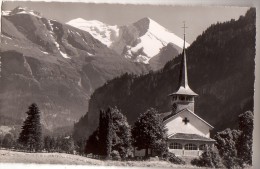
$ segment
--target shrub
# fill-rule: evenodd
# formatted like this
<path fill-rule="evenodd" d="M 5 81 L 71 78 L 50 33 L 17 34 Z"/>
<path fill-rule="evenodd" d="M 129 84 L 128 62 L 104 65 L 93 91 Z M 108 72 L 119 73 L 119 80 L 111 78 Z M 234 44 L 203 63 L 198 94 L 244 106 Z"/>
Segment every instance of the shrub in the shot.
<path fill-rule="evenodd" d="M 121 160 L 121 158 L 119 152 L 115 150 L 114 149 L 111 153 L 112 160 Z"/>
<path fill-rule="evenodd" d="M 163 154 L 162 157 L 163 160 L 168 161 L 175 164 L 180 164 L 185 165 L 185 161 L 184 161 L 180 158 L 176 156 L 174 155 L 176 154 L 169 152 L 167 152 Z"/>
<path fill-rule="evenodd" d="M 2 146 L 6 148 L 11 148 L 15 145 L 15 141 L 13 135 L 9 133 L 7 133 L 4 137 L 2 142 Z"/>
<path fill-rule="evenodd" d="M 239 137 L 241 134 L 241 132 L 237 130 L 232 130 L 228 128 L 221 132 L 219 132 L 215 135 L 214 139 L 216 140 L 216 147 L 218 148 L 219 152 L 220 155 L 226 168 L 233 168 L 238 167 L 239 163 L 239 160 L 237 156 L 237 141 Z"/>
<path fill-rule="evenodd" d="M 217 149 L 214 146 L 213 148 L 211 147 L 206 146 L 204 151 L 199 158 L 196 158 L 191 161 L 191 164 L 194 165 L 201 167 L 206 167 L 219 168 L 223 167 L 222 159 L 221 158 L 219 154 Z"/>

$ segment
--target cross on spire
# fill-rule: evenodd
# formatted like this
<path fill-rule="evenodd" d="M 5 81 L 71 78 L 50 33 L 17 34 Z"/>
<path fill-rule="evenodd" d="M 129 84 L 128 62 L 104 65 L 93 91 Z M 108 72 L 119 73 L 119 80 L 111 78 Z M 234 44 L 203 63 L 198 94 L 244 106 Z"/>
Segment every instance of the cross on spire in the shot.
<path fill-rule="evenodd" d="M 183 120 L 183 121 L 185 124 L 186 125 L 189 121 L 186 116 Z"/>
<path fill-rule="evenodd" d="M 185 36 L 185 29 L 189 27 L 186 27 L 185 22 L 184 20 L 183 22 L 184 26 L 182 27 L 184 30 L 184 38 Z"/>

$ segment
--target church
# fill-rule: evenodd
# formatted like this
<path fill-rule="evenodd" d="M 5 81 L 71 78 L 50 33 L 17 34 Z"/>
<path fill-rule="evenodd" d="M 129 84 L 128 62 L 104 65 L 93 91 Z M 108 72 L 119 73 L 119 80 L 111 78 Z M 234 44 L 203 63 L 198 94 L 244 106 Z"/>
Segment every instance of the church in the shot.
<path fill-rule="evenodd" d="M 171 98 L 171 112 L 162 113 L 162 116 L 165 127 L 167 128 L 168 146 L 169 151 L 173 153 L 177 156 L 199 156 L 203 151 L 205 145 L 212 146 L 214 143 L 216 141 L 210 138 L 210 130 L 214 129 L 212 126 L 196 114 L 195 115 L 194 105 L 195 103 L 194 98 L 198 96 L 189 86 L 188 82 L 188 78 L 186 58 L 185 47 L 185 42 L 184 44 L 180 69 L 179 84 L 177 90 L 169 95 Z M 185 41 L 185 31 L 184 33 L 184 43 Z"/>
<path fill-rule="evenodd" d="M 169 95 L 171 99 L 171 111 L 160 114 L 163 119 L 163 123 L 167 130 L 168 148 L 169 152 L 173 153 L 177 156 L 196 157 L 200 156 L 203 152 L 206 145 L 211 146 L 215 143 L 215 140 L 210 138 L 210 132 L 214 127 L 211 125 L 196 114 L 195 113 L 194 106 L 195 102 L 194 98 L 198 96 L 189 86 L 188 81 L 187 65 L 186 61 L 185 44 L 185 24 L 184 26 L 184 45 L 182 55 L 181 54 L 182 59 L 180 65 L 180 70 L 179 83 L 176 91 L 170 94 Z M 134 154 L 140 157 L 145 155 L 145 149 L 139 150 L 135 149 Z M 152 154 L 154 152 L 149 149 L 147 154 Z"/>

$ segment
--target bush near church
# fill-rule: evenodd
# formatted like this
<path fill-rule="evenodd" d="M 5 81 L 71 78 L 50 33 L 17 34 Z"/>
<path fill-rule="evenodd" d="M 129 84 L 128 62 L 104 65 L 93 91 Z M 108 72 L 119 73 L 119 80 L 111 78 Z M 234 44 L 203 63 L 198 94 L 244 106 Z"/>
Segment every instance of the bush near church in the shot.
<path fill-rule="evenodd" d="M 220 156 L 217 148 L 216 147 L 212 147 L 206 146 L 204 151 L 199 158 L 196 158 L 191 161 L 191 164 L 194 165 L 201 167 L 207 167 L 218 168 L 222 168 L 223 166 L 222 160 Z"/>
<path fill-rule="evenodd" d="M 180 158 L 174 155 L 176 154 L 169 152 L 165 152 L 164 154 L 163 152 L 162 158 L 163 160 L 168 161 L 175 164 L 180 164 L 185 165 L 186 164 L 185 161 L 184 161 Z"/>

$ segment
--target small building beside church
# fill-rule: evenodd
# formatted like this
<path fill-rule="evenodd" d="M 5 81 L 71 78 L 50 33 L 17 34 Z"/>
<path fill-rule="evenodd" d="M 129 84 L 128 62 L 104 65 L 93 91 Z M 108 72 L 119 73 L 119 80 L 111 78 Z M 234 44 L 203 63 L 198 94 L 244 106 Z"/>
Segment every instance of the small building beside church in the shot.
<path fill-rule="evenodd" d="M 171 112 L 162 113 L 162 115 L 165 127 L 169 130 L 167 132 L 168 140 L 168 147 L 169 151 L 173 153 L 177 156 L 199 156 L 204 151 L 205 145 L 212 146 L 214 143 L 216 141 L 210 138 L 210 130 L 214 129 L 211 125 L 196 114 L 195 115 L 194 105 L 195 103 L 194 98 L 198 96 L 188 85 L 188 79 L 186 58 L 185 47 L 185 42 L 184 44 L 180 69 L 179 84 L 177 89 L 174 93 L 168 94 L 171 98 Z M 185 41 L 185 33 L 184 35 L 184 43 Z"/>

